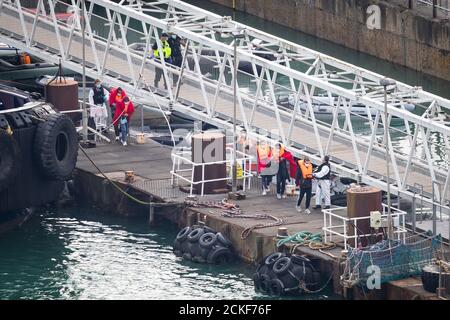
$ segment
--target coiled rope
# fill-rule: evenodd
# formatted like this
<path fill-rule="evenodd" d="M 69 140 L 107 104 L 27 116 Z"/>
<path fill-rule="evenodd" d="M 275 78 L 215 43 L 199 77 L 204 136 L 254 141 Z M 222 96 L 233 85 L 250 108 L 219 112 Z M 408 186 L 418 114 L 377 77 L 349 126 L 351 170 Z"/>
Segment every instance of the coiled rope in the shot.
<path fill-rule="evenodd" d="M 328 250 L 333 248 L 337 245 L 332 242 L 322 242 L 322 235 L 318 233 L 314 234 L 310 232 L 306 231 L 300 231 L 290 236 L 280 239 L 277 243 L 277 247 L 291 243 L 295 244 L 291 247 L 291 252 L 294 253 L 298 247 L 302 246 L 306 246 L 314 250 Z"/>

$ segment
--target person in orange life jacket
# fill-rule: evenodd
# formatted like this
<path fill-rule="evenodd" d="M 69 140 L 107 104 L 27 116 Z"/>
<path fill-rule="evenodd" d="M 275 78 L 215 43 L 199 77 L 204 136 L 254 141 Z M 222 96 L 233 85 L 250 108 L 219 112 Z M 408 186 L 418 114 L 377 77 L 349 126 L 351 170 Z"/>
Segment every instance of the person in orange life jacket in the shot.
<path fill-rule="evenodd" d="M 109 102 L 112 110 L 114 110 L 113 122 L 115 130 L 116 140 L 117 142 L 119 139 L 119 133 L 120 135 L 119 126 L 119 121 L 121 116 L 127 113 L 128 123 L 134 111 L 134 107 L 130 100 L 128 103 L 127 111 L 126 108 L 124 99 L 127 97 L 126 92 L 120 87 L 111 90 L 109 98 Z"/>
<path fill-rule="evenodd" d="M 280 143 L 276 143 L 274 150 L 274 156 L 273 158 L 278 167 L 276 178 L 277 195 L 277 199 L 286 198 L 285 191 L 286 184 L 286 180 L 290 180 L 290 171 L 292 172 L 292 170 L 288 170 L 288 168 L 290 169 L 293 167 L 296 171 L 295 163 L 293 159 L 292 154 L 286 150 L 284 148 Z"/>
<path fill-rule="evenodd" d="M 296 177 L 296 181 L 300 187 L 300 191 L 296 206 L 296 209 L 299 213 L 301 210 L 300 206 L 304 196 L 306 195 L 305 211 L 306 215 L 311 213 L 309 209 L 311 198 L 312 189 L 313 169 L 312 164 L 309 158 L 305 156 L 304 160 L 298 160 L 298 168 Z"/>
<path fill-rule="evenodd" d="M 323 197 L 325 204 L 325 209 L 329 209 L 331 205 L 330 192 L 331 187 L 331 183 L 330 179 L 331 173 L 329 161 L 329 156 L 325 156 L 322 164 L 315 170 L 317 171 L 313 173 L 313 177 L 318 180 L 316 191 L 316 205 L 313 209 L 321 209 L 321 203 Z"/>
<path fill-rule="evenodd" d="M 154 59 L 157 60 L 161 61 L 161 55 L 163 56 L 165 63 L 170 64 L 172 64 L 172 59 L 171 57 L 172 51 L 168 41 L 168 34 L 166 33 L 162 33 L 160 37 L 160 47 L 161 45 L 162 54 L 160 54 L 158 46 L 158 43 L 156 42 L 152 45 L 153 55 Z M 167 83 L 165 78 L 163 75 L 163 71 L 162 67 L 155 66 L 155 70 L 154 87 L 158 87 L 161 77 L 163 77 L 165 90 L 166 88 L 167 90 Z"/>
<path fill-rule="evenodd" d="M 273 174 L 274 175 L 272 167 L 271 169 L 272 151 L 270 147 L 266 141 L 261 141 L 257 147 L 257 152 L 258 172 L 262 179 L 262 195 L 266 195 L 269 190 L 269 186 L 271 182 Z"/>

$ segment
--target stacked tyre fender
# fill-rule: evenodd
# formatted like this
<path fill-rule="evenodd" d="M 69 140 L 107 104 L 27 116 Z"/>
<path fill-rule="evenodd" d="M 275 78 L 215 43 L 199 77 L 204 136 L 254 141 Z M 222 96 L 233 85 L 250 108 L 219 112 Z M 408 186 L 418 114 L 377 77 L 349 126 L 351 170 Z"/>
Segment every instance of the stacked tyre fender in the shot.
<path fill-rule="evenodd" d="M 173 244 L 173 250 L 176 255 L 192 261 L 200 263 L 219 264 L 228 262 L 233 259 L 234 255 L 231 242 L 224 236 L 220 233 L 206 226 L 193 226 L 183 228 L 178 234 Z"/>
<path fill-rule="evenodd" d="M 314 291 L 320 288 L 321 277 L 320 273 L 316 271 L 310 260 L 302 256 L 287 254 L 279 252 L 275 252 L 265 257 L 262 261 L 253 277 L 254 285 L 257 292 L 275 296 L 292 295 L 297 295 Z"/>

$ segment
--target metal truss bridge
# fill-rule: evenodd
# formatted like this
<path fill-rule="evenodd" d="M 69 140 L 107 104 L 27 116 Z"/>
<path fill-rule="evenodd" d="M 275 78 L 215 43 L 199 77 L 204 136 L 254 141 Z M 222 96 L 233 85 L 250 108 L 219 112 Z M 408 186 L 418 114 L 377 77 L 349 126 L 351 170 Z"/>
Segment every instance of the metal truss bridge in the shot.
<path fill-rule="evenodd" d="M 253 138 L 271 141 L 281 141 L 291 149 L 296 156 L 308 156 L 317 164 L 326 153 L 331 156 L 333 170 L 384 190 L 387 190 L 386 157 L 390 160 L 391 192 L 412 200 L 421 192 L 426 204 L 448 208 L 450 175 L 450 101 L 422 90 L 399 82 L 387 87 L 388 121 L 384 121 L 384 87 L 379 84 L 383 76 L 233 21 L 230 17 L 223 17 L 176 0 L 129 1 L 89 0 L 82 11 L 80 0 L 36 0 L 34 8 L 25 8 L 19 0 L 0 0 L 0 41 L 39 57 L 49 62 L 58 63 L 81 74 L 83 65 L 81 24 L 85 22 L 85 55 L 87 76 L 102 79 L 107 85 L 124 87 L 139 103 L 155 105 L 155 98 L 164 109 L 174 110 L 225 129 L 232 129 L 233 111 L 234 41 L 236 41 L 238 65 L 237 88 L 238 122 Z M 182 68 L 175 67 L 163 60 L 159 62 L 151 58 L 151 46 L 162 32 L 173 32 L 186 40 Z M 162 69 L 166 80 L 170 85 L 174 73 L 183 79 L 164 90 L 155 90 L 155 95 L 151 94 L 156 66 Z M 385 125 L 389 130 L 389 150 L 387 154 L 383 134 Z M 321 107 L 329 112 L 325 119 L 320 112 Z M 244 37 L 236 37 L 237 32 Z"/>

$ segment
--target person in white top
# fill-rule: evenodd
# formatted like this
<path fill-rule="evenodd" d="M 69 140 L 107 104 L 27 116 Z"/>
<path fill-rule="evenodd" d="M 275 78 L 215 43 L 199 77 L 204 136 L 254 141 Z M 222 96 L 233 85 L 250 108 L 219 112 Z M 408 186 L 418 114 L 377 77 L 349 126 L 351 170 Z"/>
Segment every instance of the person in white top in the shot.
<path fill-rule="evenodd" d="M 90 89 L 88 98 L 90 110 L 90 116 L 93 117 L 98 130 L 101 125 L 102 129 L 106 127 L 108 115 L 108 111 L 106 107 L 106 103 L 109 99 L 109 92 L 102 85 L 100 80 L 96 79 L 94 82 L 94 86 Z"/>
<path fill-rule="evenodd" d="M 316 191 L 316 205 L 313 209 L 321 209 L 321 203 L 323 197 L 325 204 L 325 209 L 330 208 L 331 204 L 330 194 L 331 182 L 330 183 L 331 170 L 329 162 L 329 156 L 325 156 L 322 163 L 313 174 L 313 177 L 318 180 Z"/>

